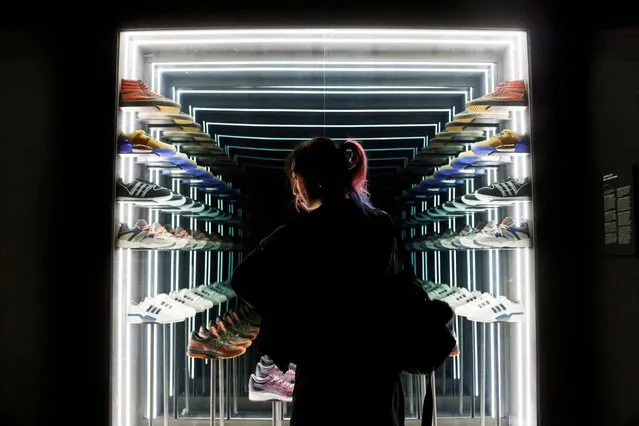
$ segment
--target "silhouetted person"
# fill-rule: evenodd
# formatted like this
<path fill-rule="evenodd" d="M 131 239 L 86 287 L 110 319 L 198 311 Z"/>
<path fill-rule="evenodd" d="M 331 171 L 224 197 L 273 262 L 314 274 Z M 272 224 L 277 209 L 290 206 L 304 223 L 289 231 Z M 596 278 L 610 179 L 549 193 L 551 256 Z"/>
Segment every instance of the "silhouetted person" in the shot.
<path fill-rule="evenodd" d="M 399 371 L 392 359 L 398 348 L 411 343 L 394 340 L 393 331 L 396 327 L 387 304 L 389 288 L 385 285 L 397 246 L 396 230 L 388 214 L 371 206 L 367 190 L 367 158 L 363 147 L 356 141 L 337 143 L 327 138 L 317 138 L 298 145 L 287 159 L 286 167 L 299 215 L 285 225 L 278 228 L 241 262 L 232 275 L 231 286 L 240 298 L 255 309 L 261 317 L 261 330 L 258 339 L 258 351 L 270 356 L 284 372 L 291 361 L 297 364 L 292 412 L 291 426 L 335 425 L 392 426 L 404 424 L 404 400 Z"/>

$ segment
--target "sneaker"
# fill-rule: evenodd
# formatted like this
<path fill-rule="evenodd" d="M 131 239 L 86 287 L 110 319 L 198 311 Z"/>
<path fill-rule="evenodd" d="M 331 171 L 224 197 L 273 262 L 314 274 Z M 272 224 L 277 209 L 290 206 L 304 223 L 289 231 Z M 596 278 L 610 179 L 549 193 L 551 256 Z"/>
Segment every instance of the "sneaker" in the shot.
<path fill-rule="evenodd" d="M 186 197 L 180 194 L 174 193 L 171 199 L 162 203 L 164 206 L 171 207 L 179 207 L 185 204 L 186 202 Z"/>
<path fill-rule="evenodd" d="M 185 319 L 178 309 L 163 302 L 159 302 L 150 297 L 146 297 L 143 301 L 137 304 L 133 303 L 129 305 L 127 313 L 127 321 L 130 323 L 140 324 L 141 323 L 159 323 L 161 324 L 179 322 Z"/>
<path fill-rule="evenodd" d="M 460 201 L 466 204 L 475 208 L 494 207 L 485 201 L 478 199 L 475 194 L 466 194 L 462 196 Z"/>
<path fill-rule="evenodd" d="M 478 299 L 482 294 L 480 291 L 475 291 L 469 292 L 471 291 L 462 292 L 461 289 L 458 293 L 448 297 L 444 299 L 455 312 L 457 308 L 472 302 Z"/>
<path fill-rule="evenodd" d="M 494 304 L 481 307 L 471 311 L 467 316 L 468 320 L 479 322 L 523 322 L 524 310 L 523 304 L 519 301 L 513 302 L 503 296 L 499 296 L 496 300 Z"/>
<path fill-rule="evenodd" d="M 183 248 L 185 250 L 194 250 L 198 246 L 198 242 L 189 234 L 187 230 L 180 226 L 179 226 L 171 231 L 170 231 L 177 241 L 182 240 L 186 241 Z"/>
<path fill-rule="evenodd" d="M 148 223 L 145 219 L 139 219 L 136 223 L 135 227 L 140 229 L 148 234 L 147 238 L 141 241 L 143 245 L 149 245 L 145 248 L 165 249 L 174 247 L 176 244 L 176 239 L 171 235 L 165 232 L 161 232 L 160 234 L 156 234 L 153 229 Z"/>
<path fill-rule="evenodd" d="M 168 243 L 173 243 L 167 248 L 176 249 L 181 249 L 185 245 L 186 241 L 176 239 L 173 235 L 168 232 L 164 226 L 156 222 L 151 225 L 150 230 L 151 228 L 151 233 L 154 237 L 154 238 L 166 241 L 168 245 Z"/>
<path fill-rule="evenodd" d="M 211 245 L 207 239 L 202 237 L 202 234 L 200 233 L 197 230 L 193 232 L 189 232 L 189 234 L 193 237 L 193 241 L 195 241 L 196 245 L 193 250 L 210 250 Z"/>
<path fill-rule="evenodd" d="M 145 249 L 149 247 L 142 243 L 142 240 L 149 237 L 148 233 L 137 227 L 130 228 L 127 224 L 121 222 L 119 228 L 117 235 L 116 242 L 116 248 L 129 249 Z"/>
<path fill-rule="evenodd" d="M 437 133 L 435 136 L 438 140 L 447 141 L 452 141 L 467 140 L 471 141 L 476 140 L 480 140 L 485 136 L 483 131 L 476 131 L 446 131 Z"/>
<path fill-rule="evenodd" d="M 452 121 L 446 123 L 445 126 L 446 131 L 454 132 L 472 130 L 492 130 L 498 128 L 503 121 L 509 119 L 509 113 L 473 113 L 466 111 L 455 115 Z"/>
<path fill-rule="evenodd" d="M 256 338 L 259 332 L 259 328 L 254 327 L 235 321 L 231 314 L 227 314 L 223 319 L 225 325 L 227 329 L 232 330 L 236 334 L 241 337 L 253 340 Z"/>
<path fill-rule="evenodd" d="M 196 288 L 192 289 L 192 293 L 193 292 L 201 297 L 202 297 L 211 301 L 216 305 L 227 301 L 227 298 L 222 294 L 216 292 L 212 290 L 205 285 L 201 285 Z"/>
<path fill-rule="evenodd" d="M 186 300 L 190 300 L 202 306 L 206 309 L 210 309 L 214 306 L 213 302 L 201 296 L 200 296 L 193 292 L 193 289 L 184 288 L 184 289 L 179 290 L 179 294 Z"/>
<path fill-rule="evenodd" d="M 170 157 L 166 157 L 166 161 L 188 172 L 197 169 L 198 165 L 197 162 L 189 158 L 187 154 L 179 152 L 174 155 Z"/>
<path fill-rule="evenodd" d="M 285 373 L 280 370 L 275 364 L 266 365 L 259 362 L 256 367 L 255 375 L 259 378 L 265 378 L 271 375 L 276 376 L 281 378 L 288 383 L 295 384 L 296 365 L 292 363 L 289 364 L 289 367 Z"/>
<path fill-rule="evenodd" d="M 446 230 L 437 244 L 446 250 L 454 250 L 455 248 L 452 243 L 453 239 L 458 235 L 455 232 L 450 229 L 449 229 L 447 230 Z"/>
<path fill-rule="evenodd" d="M 192 297 L 186 297 L 178 291 L 173 291 L 169 293 L 169 297 L 170 297 L 179 302 L 185 305 L 192 307 L 197 313 L 205 311 L 207 308 L 205 304 L 199 302 Z"/>
<path fill-rule="evenodd" d="M 116 200 L 118 201 L 154 204 L 161 204 L 173 198 L 173 192 L 168 189 L 149 182 L 144 181 L 140 179 L 134 179 L 126 185 L 121 178 L 118 178 L 116 184 Z"/>
<path fill-rule="evenodd" d="M 528 136 L 519 134 L 508 129 L 505 130 L 486 140 L 474 143 L 471 146 L 471 150 L 474 154 L 482 156 L 491 154 L 495 152 L 516 152 L 516 145 L 529 145 Z"/>
<path fill-rule="evenodd" d="M 154 139 L 148 135 L 142 130 L 138 130 L 128 135 L 120 134 L 118 141 L 119 144 L 127 145 L 131 145 L 133 153 L 154 153 L 162 157 L 169 157 L 175 155 L 177 152 L 176 148 L 172 145 Z"/>
<path fill-rule="evenodd" d="M 497 302 L 495 298 L 489 293 L 484 292 L 478 298 L 473 301 L 457 307 L 455 310 L 456 315 L 463 317 L 467 317 L 477 310 L 479 310 L 489 306 L 495 305 Z"/>
<path fill-rule="evenodd" d="M 175 245 L 175 242 L 167 239 L 157 237 L 152 232 L 151 228 L 145 220 L 140 219 L 133 228 L 129 228 L 127 224 L 123 223 L 120 224 L 116 241 L 116 247 L 124 249 L 166 249 Z"/>
<path fill-rule="evenodd" d="M 451 287 L 445 284 L 443 284 L 427 293 L 430 299 L 433 300 L 441 300 L 452 295 L 457 293 L 461 289 L 457 287 Z"/>
<path fill-rule="evenodd" d="M 261 323 L 261 319 L 255 310 L 251 308 L 247 305 L 243 304 L 237 311 L 232 313 L 234 317 L 237 321 L 247 322 L 248 324 L 259 327 Z"/>
<path fill-rule="evenodd" d="M 248 348 L 252 343 L 251 339 L 240 336 L 233 331 L 227 328 L 222 320 L 219 317 L 216 321 L 212 321 L 209 325 L 208 331 L 213 334 L 217 334 L 222 341 L 226 341 L 235 346 Z"/>
<path fill-rule="evenodd" d="M 231 345 L 223 342 L 215 335 L 210 333 L 205 337 L 200 336 L 197 331 L 192 331 L 187 347 L 187 356 L 193 358 L 206 358 L 229 359 L 239 356 L 245 353 L 246 349 Z"/>
<path fill-rule="evenodd" d="M 188 132 L 190 131 L 185 128 L 192 128 L 192 131 L 199 131 L 201 127 L 198 123 L 196 123 L 191 115 L 180 112 L 166 113 L 168 112 L 140 112 L 137 116 L 138 120 L 145 123 L 151 127 L 154 126 L 162 126 L 160 127 L 170 126 Z"/>
<path fill-rule="evenodd" d="M 475 243 L 475 238 L 483 233 L 492 234 L 493 230 L 497 226 L 494 221 L 490 221 L 485 224 L 481 223 L 477 224 L 471 233 L 463 236 L 459 235 L 459 244 L 468 249 L 479 249 L 483 247 Z"/>
<path fill-rule="evenodd" d="M 217 283 L 210 284 L 208 287 L 214 291 L 218 293 L 220 293 L 224 295 L 229 299 L 236 297 L 236 293 L 226 284 L 222 282 L 215 282 Z"/>
<path fill-rule="evenodd" d="M 248 388 L 249 390 L 249 401 L 275 401 L 292 402 L 292 397 L 294 388 L 293 384 L 287 382 L 280 377 L 270 375 L 265 378 L 260 378 L 253 374 L 252 374 L 249 380 Z"/>
<path fill-rule="evenodd" d="M 492 184 L 486 187 L 480 188 L 474 192 L 475 197 L 485 203 L 521 201 L 530 201 L 532 196 L 530 179 L 527 177 L 523 180 L 509 178 L 503 181 Z"/>
<path fill-rule="evenodd" d="M 138 107 L 149 107 L 156 110 L 175 111 L 179 111 L 181 107 L 180 104 L 165 97 L 151 90 L 143 80 L 136 80 L 122 79 L 120 85 L 119 106 L 123 108 Z"/>
<path fill-rule="evenodd" d="M 528 99 L 526 91 L 526 86 L 524 80 L 514 80 L 510 81 L 500 82 L 497 87 L 493 91 L 466 103 L 466 109 L 470 112 L 476 113 L 489 112 L 493 112 L 502 110 L 506 110 L 510 107 L 523 107 L 528 106 Z"/>
<path fill-rule="evenodd" d="M 453 159 L 449 163 L 451 167 L 458 169 L 464 169 L 473 164 L 480 161 L 482 157 L 476 154 L 471 150 L 465 151 L 460 153 Z"/>
<path fill-rule="evenodd" d="M 157 301 L 162 302 L 169 304 L 171 304 L 179 309 L 179 310 L 183 315 L 186 318 L 194 317 L 197 313 L 196 309 L 172 297 L 165 293 L 160 293 L 153 298 Z"/>
<path fill-rule="evenodd" d="M 460 288 L 459 291 L 439 300 L 447 303 L 453 310 L 457 306 L 466 303 L 465 300 L 469 298 L 471 294 L 471 292 L 465 288 Z"/>
<path fill-rule="evenodd" d="M 198 230 L 194 230 L 192 235 L 195 240 L 199 242 L 204 242 L 204 246 L 201 248 L 204 250 L 212 250 L 218 247 L 219 247 L 220 244 L 211 240 L 205 232 Z"/>
<path fill-rule="evenodd" d="M 162 132 L 161 139 L 171 143 L 199 143 L 208 145 L 215 144 L 215 142 L 208 133 L 200 132 L 187 132 L 180 130 L 168 129 Z"/>
<path fill-rule="evenodd" d="M 474 237 L 474 243 L 482 247 L 493 248 L 529 248 L 532 246 L 529 229 L 526 220 L 520 226 L 516 226 L 511 217 L 505 217 L 497 227 L 492 227 Z"/>
<path fill-rule="evenodd" d="M 465 225 L 459 233 L 452 239 L 451 244 L 455 249 L 461 249 L 463 250 L 467 248 L 462 244 L 461 243 L 460 239 L 463 237 L 468 237 L 468 236 L 473 234 L 474 232 L 473 228 L 469 225 Z"/>

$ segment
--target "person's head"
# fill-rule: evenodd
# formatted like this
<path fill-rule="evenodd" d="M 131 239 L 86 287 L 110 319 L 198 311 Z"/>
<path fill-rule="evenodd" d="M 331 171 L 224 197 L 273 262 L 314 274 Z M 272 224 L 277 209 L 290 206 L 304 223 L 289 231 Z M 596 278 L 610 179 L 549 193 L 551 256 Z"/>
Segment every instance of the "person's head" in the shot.
<path fill-rule="evenodd" d="M 329 138 L 320 137 L 298 144 L 288 157 L 286 163 L 286 171 L 291 183 L 297 209 L 312 210 L 328 200 L 351 198 L 362 206 L 371 207 L 367 185 L 367 157 L 363 148 L 356 140 L 348 140 L 342 143 L 336 143 Z"/>

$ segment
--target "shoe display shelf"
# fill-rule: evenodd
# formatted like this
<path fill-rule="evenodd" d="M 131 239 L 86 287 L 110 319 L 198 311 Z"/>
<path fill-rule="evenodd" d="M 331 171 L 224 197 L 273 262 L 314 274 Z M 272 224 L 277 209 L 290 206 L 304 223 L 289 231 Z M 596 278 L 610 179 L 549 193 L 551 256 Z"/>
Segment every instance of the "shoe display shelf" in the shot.
<path fill-rule="evenodd" d="M 523 90 L 523 81 L 501 83 L 495 91 L 466 103 L 466 111 L 457 115 L 444 125 L 445 130 L 436 134 L 409 164 L 412 174 L 428 168 L 420 165 L 421 158 L 432 158 L 433 171 L 397 198 L 401 207 L 398 222 L 417 271 L 421 270 L 421 278 L 434 277 L 434 282 L 442 282 L 442 277 L 451 277 L 450 298 L 461 288 L 466 292 L 492 288 L 506 289 L 505 283 L 501 287 L 493 282 L 505 268 L 522 268 L 522 260 L 531 253 L 532 239 L 519 241 L 513 240 L 506 244 L 520 247 L 451 247 L 451 240 L 457 236 L 472 239 L 477 233 L 475 224 L 492 222 L 493 230 L 506 225 L 514 226 L 508 215 L 518 213 L 525 214 L 531 207 L 530 181 L 521 176 L 523 170 L 531 170 L 526 164 L 530 152 L 528 138 L 528 150 L 512 148 L 483 152 L 480 158 L 469 161 L 474 144 L 486 144 L 514 122 L 514 114 L 527 113 L 527 96 L 505 100 L 494 94 L 507 89 L 513 91 Z M 465 348 L 460 344 L 463 357 L 465 350 L 474 361 L 475 383 L 471 386 L 478 391 L 479 416 L 481 425 L 486 423 L 486 401 L 494 392 L 499 396 L 504 392 L 502 378 L 508 371 L 499 357 L 495 358 L 495 349 L 505 342 L 511 333 L 521 333 L 522 315 L 499 317 L 505 307 L 494 304 L 479 307 L 489 310 L 476 317 L 457 317 L 453 321 L 453 329 L 462 341 L 473 343 Z M 477 190 L 505 181 L 513 172 L 520 175 L 518 182 L 528 185 L 526 197 L 520 197 L 515 187 L 509 188 L 503 199 L 480 199 L 475 195 Z M 501 417 L 501 401 L 493 414 L 499 424 Z M 446 382 L 446 369 L 442 368 L 437 377 Z M 434 159 L 446 155 L 449 165 Z M 475 232 L 463 234 L 461 230 L 469 227 Z M 452 369 L 454 375 L 459 373 L 461 364 Z M 521 279 L 521 271 L 514 275 Z M 443 243 L 434 245 L 444 237 Z M 503 217 L 503 224 L 496 221 Z M 447 225 L 447 232 L 441 233 Z M 432 289 L 424 288 L 431 294 Z"/>

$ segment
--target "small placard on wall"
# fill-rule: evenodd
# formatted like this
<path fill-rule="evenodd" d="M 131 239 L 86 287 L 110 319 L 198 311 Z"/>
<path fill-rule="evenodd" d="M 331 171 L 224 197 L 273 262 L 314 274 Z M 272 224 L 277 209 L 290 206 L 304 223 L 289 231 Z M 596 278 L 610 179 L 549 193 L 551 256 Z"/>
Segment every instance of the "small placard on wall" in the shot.
<path fill-rule="evenodd" d="M 603 202 L 604 212 L 603 216 L 604 222 L 604 253 L 612 255 L 636 255 L 636 238 L 634 221 L 635 217 L 634 199 L 635 171 L 633 165 L 608 171 L 602 176 L 603 186 Z"/>

